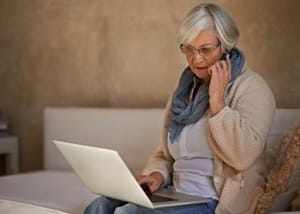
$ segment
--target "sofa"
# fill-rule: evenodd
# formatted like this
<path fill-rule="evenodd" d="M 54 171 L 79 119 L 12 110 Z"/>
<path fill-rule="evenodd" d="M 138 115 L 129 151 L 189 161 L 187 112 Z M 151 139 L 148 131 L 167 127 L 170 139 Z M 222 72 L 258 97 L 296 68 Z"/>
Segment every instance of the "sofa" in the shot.
<path fill-rule="evenodd" d="M 37 213 L 44 214 L 53 213 L 64 214 L 68 213 L 77 214 L 83 213 L 84 208 L 94 199 L 99 196 L 89 191 L 74 172 L 53 143 L 54 139 L 75 143 L 117 150 L 122 158 L 126 162 L 133 174 L 140 172 L 151 154 L 159 143 L 160 131 L 162 127 L 163 114 L 164 110 L 160 108 L 156 109 L 131 109 L 109 108 L 45 108 L 44 113 L 44 170 L 27 173 L 8 175 L 0 177 L 0 213 L 28 213 L 32 214 Z M 299 122 L 300 118 L 300 109 L 277 109 L 274 123 L 267 140 L 266 152 L 274 146 L 279 144 L 283 136 Z M 300 212 L 288 212 L 289 206 L 295 192 L 295 187 L 293 187 L 293 191 L 288 194 L 286 192 L 280 195 L 280 200 L 275 199 L 269 213 L 300 213 Z"/>

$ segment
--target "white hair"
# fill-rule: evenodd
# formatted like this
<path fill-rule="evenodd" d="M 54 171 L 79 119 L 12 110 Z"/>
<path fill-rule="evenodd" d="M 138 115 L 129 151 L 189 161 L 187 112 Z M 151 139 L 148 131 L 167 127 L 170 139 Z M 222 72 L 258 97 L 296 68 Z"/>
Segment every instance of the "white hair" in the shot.
<path fill-rule="evenodd" d="M 190 11 L 184 19 L 181 24 L 178 31 L 178 44 L 186 44 L 192 42 L 198 35 L 201 31 L 206 29 L 210 29 L 214 30 L 217 36 L 220 41 L 223 52 L 231 50 L 237 43 L 239 36 L 239 32 L 237 27 L 230 15 L 223 9 L 219 6 L 215 4 L 209 3 L 205 3 L 197 6 Z"/>

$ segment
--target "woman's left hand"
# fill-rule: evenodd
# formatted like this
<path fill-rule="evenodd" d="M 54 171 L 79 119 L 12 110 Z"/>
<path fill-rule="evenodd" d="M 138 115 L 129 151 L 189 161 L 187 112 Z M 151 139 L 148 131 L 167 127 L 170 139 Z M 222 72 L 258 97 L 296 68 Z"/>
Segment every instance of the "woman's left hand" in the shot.
<path fill-rule="evenodd" d="M 209 90 L 209 97 L 210 111 L 212 115 L 213 116 L 222 110 L 226 104 L 225 103 L 225 92 L 228 84 L 231 78 L 231 64 L 229 56 L 227 53 L 226 60 L 217 61 L 215 64 L 208 68 L 208 71 L 211 76 Z"/>

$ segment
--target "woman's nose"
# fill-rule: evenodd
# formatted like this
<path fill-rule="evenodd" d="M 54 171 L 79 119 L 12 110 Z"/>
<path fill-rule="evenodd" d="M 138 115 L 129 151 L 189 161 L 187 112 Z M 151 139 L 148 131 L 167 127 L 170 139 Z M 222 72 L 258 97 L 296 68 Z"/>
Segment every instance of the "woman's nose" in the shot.
<path fill-rule="evenodd" d="M 205 61 L 202 55 L 197 52 L 195 52 L 193 56 L 193 62 L 196 63 L 200 63 Z"/>

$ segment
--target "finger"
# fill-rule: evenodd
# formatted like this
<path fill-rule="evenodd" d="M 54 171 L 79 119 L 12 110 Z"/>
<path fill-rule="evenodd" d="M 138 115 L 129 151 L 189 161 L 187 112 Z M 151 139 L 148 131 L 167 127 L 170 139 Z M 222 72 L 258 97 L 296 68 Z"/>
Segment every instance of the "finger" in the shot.
<path fill-rule="evenodd" d="M 214 64 L 216 65 L 215 66 L 217 71 L 222 73 L 223 69 L 221 68 L 221 64 L 222 63 L 218 62 Z"/>
<path fill-rule="evenodd" d="M 227 64 L 225 60 L 221 60 L 223 61 L 220 61 L 221 66 L 223 70 L 227 70 L 228 68 Z"/>
<path fill-rule="evenodd" d="M 137 180 L 139 184 L 145 184 L 143 183 L 149 184 L 153 182 L 152 180 L 154 180 L 149 176 L 142 176 L 137 179 Z"/>
<path fill-rule="evenodd" d="M 221 60 L 217 62 L 220 68 L 223 70 L 226 68 L 224 65 L 225 60 Z"/>
<path fill-rule="evenodd" d="M 219 72 L 218 71 L 218 69 L 215 63 L 214 66 L 213 64 L 211 68 L 212 72 L 213 73 Z"/>
<path fill-rule="evenodd" d="M 227 67 L 230 72 L 231 70 L 231 63 L 230 56 L 228 53 L 226 56 Z"/>
<path fill-rule="evenodd" d="M 143 177 L 147 177 L 149 175 L 138 174 L 133 176 L 136 178 L 134 179 L 139 180 L 143 178 Z"/>
<path fill-rule="evenodd" d="M 215 64 L 217 72 L 217 76 L 220 78 L 223 78 L 226 74 L 226 70 L 224 70 L 221 66 L 221 62 L 219 62 Z"/>
<path fill-rule="evenodd" d="M 217 69 L 215 65 L 214 64 L 211 68 L 211 80 L 218 78 L 218 73 Z"/>
<path fill-rule="evenodd" d="M 231 79 L 231 70 L 232 69 L 228 70 L 228 81 L 232 80 Z"/>
<path fill-rule="evenodd" d="M 156 182 L 151 182 L 153 183 L 149 184 L 149 188 L 151 192 L 155 192 L 159 187 L 160 185 Z"/>
<path fill-rule="evenodd" d="M 229 75 L 230 71 L 228 69 L 227 62 L 223 60 L 222 62 L 221 60 L 220 64 L 223 65 L 220 67 L 224 68 L 222 70 L 222 74 L 226 76 L 227 77 Z"/>
<path fill-rule="evenodd" d="M 209 73 L 210 71 L 210 74 L 212 74 L 212 70 L 215 69 L 216 69 L 216 63 L 213 64 L 209 67 L 208 68 Z"/>
<path fill-rule="evenodd" d="M 230 82 L 231 78 L 231 65 L 230 56 L 231 55 L 227 54 L 226 58 L 228 74 L 228 79 Z"/>

